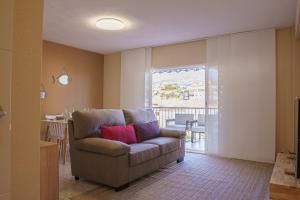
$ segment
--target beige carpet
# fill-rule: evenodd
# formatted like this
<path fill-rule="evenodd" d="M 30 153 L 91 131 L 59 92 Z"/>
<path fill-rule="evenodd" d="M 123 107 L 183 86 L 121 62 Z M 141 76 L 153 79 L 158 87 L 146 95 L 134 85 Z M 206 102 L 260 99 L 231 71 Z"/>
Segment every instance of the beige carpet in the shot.
<path fill-rule="evenodd" d="M 70 176 L 62 179 L 69 181 L 73 186 L 61 187 L 60 199 L 85 200 L 166 200 L 211 200 L 209 199 L 218 200 L 255 200 L 268 199 L 268 184 L 272 171 L 273 165 L 254 162 L 229 159 L 224 159 L 198 154 L 189 153 L 186 157 L 185 161 L 179 164 L 172 164 L 135 182 L 131 183 L 130 187 L 122 191 L 117 193 L 111 188 L 84 181 L 74 182 Z M 65 175 L 69 174 L 65 171 Z"/>

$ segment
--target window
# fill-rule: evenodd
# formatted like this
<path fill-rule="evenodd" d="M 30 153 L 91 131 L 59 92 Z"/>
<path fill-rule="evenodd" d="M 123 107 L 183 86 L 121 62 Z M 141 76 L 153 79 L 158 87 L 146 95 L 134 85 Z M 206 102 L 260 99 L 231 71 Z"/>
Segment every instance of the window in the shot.
<path fill-rule="evenodd" d="M 205 70 L 204 66 L 200 65 L 201 66 L 187 66 L 169 69 L 163 69 L 155 70 L 152 74 L 152 106 L 155 107 L 205 107 Z"/>

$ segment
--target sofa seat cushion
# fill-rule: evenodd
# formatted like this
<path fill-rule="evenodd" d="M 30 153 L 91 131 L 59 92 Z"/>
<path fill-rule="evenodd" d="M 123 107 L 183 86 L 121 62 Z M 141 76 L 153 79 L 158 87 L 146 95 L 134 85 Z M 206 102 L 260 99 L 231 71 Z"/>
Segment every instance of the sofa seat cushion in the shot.
<path fill-rule="evenodd" d="M 174 151 L 178 149 L 179 149 L 180 145 L 180 140 L 176 138 L 170 137 L 158 137 L 156 138 L 147 140 L 142 143 L 147 144 L 154 144 L 159 146 L 161 155 Z"/>
<path fill-rule="evenodd" d="M 129 158 L 129 162 L 130 166 L 134 166 L 144 162 L 155 158 L 160 156 L 160 153 L 159 146 L 158 146 L 154 144 L 136 143 L 138 144 L 131 144 L 130 147 Z"/>

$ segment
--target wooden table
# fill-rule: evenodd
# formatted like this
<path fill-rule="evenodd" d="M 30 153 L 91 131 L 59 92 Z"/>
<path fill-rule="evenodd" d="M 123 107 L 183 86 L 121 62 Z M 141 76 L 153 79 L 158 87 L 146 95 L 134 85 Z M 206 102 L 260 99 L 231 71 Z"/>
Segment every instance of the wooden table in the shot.
<path fill-rule="evenodd" d="M 270 182 L 270 199 L 279 200 L 300 200 L 300 180 L 295 178 L 295 176 L 286 174 L 287 171 L 295 171 L 295 160 L 288 158 L 293 155 L 288 154 L 278 153 Z"/>
<path fill-rule="evenodd" d="M 40 141 L 40 199 L 43 200 L 58 200 L 59 198 L 59 172 L 58 151 L 58 145 L 59 144 L 50 142 Z"/>

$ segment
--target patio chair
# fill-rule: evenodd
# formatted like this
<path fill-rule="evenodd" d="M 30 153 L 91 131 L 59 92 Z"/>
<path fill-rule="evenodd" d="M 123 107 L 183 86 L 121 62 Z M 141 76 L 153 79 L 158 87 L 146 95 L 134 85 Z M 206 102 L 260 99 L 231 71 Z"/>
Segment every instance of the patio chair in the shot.
<path fill-rule="evenodd" d="M 205 133 L 205 114 L 199 114 L 197 120 L 194 120 L 189 123 L 191 123 L 190 127 L 191 125 L 190 131 L 191 129 L 191 141 L 193 144 L 195 137 L 196 136 L 194 135 L 199 134 L 199 139 L 201 134 L 201 133 Z"/>
<path fill-rule="evenodd" d="M 169 129 L 185 131 L 189 130 L 190 126 L 190 122 L 194 120 L 194 114 L 175 114 L 175 119 L 167 119 L 166 122 L 166 127 Z M 171 123 L 172 122 L 174 123 Z"/>

